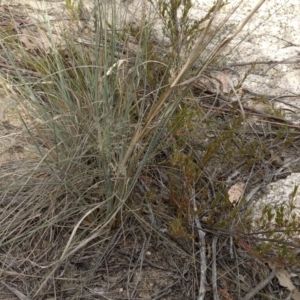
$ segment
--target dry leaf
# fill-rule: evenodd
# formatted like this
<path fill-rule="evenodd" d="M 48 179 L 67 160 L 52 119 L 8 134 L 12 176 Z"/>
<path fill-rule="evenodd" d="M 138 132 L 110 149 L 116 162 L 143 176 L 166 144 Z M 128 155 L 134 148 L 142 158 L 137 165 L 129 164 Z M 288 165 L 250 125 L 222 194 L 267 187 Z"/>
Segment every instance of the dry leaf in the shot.
<path fill-rule="evenodd" d="M 278 269 L 276 275 L 280 285 L 286 288 L 290 291 L 291 295 L 291 297 L 295 300 L 300 300 L 300 293 L 293 284 L 287 271 L 283 269 Z M 277 267 L 271 262 L 268 263 L 271 269 L 273 270 Z"/>
<path fill-rule="evenodd" d="M 51 44 L 47 36 L 43 31 L 43 30 L 38 29 L 35 36 L 29 31 L 25 28 L 24 28 L 20 30 L 20 34 L 19 38 L 23 45 L 26 50 L 38 50 L 45 51 L 51 47 Z"/>
<path fill-rule="evenodd" d="M 229 200 L 233 205 L 236 205 L 242 196 L 244 191 L 245 183 L 241 182 L 239 182 L 235 184 L 228 190 Z"/>
<path fill-rule="evenodd" d="M 221 295 L 222 297 L 222 299 L 229 300 L 233 300 L 234 298 L 230 296 L 230 295 L 226 289 L 223 289 L 219 288 L 218 291 Z"/>
<path fill-rule="evenodd" d="M 281 286 L 286 287 L 291 293 L 292 298 L 295 300 L 300 300 L 300 293 L 296 288 L 291 281 L 290 277 L 287 271 L 283 269 L 279 269 L 281 270 L 278 270 L 276 276 Z"/>
<path fill-rule="evenodd" d="M 232 83 L 232 81 L 228 75 L 227 75 L 223 72 L 215 72 L 212 74 L 213 78 L 217 79 L 219 83 L 219 88 L 222 93 L 229 93 L 231 89 Z"/>

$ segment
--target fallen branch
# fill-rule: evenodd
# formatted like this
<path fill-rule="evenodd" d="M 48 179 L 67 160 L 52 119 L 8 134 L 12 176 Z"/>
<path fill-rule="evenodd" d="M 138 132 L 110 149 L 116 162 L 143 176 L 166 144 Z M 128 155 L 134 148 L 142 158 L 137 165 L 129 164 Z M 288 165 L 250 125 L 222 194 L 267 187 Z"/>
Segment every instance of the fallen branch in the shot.
<path fill-rule="evenodd" d="M 200 284 L 198 300 L 201 300 L 205 298 L 206 288 L 206 275 L 207 267 L 206 252 L 206 248 L 205 237 L 206 233 L 202 230 L 201 225 L 198 214 L 195 214 L 194 219 L 198 232 L 200 248 L 200 260 L 201 264 L 200 271 L 201 275 L 200 278 Z M 192 198 L 193 208 L 196 213 L 197 210 L 195 192 L 195 188 L 192 188 L 190 192 L 191 192 Z"/>
<path fill-rule="evenodd" d="M 244 300 L 249 300 L 251 299 L 262 289 L 273 279 L 277 272 L 278 271 L 274 270 L 268 275 L 269 276 L 262 281 L 243 298 L 241 299 Z"/>
<path fill-rule="evenodd" d="M 219 300 L 218 292 L 217 287 L 217 276 L 216 259 L 216 246 L 218 238 L 218 236 L 214 236 L 212 244 L 212 280 L 213 298 L 215 300 Z"/>

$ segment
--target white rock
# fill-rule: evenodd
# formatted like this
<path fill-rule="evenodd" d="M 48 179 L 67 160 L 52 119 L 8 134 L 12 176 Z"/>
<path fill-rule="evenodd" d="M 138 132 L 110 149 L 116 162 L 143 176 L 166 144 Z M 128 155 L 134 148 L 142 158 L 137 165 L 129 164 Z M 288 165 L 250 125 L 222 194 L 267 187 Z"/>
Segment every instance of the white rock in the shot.
<path fill-rule="evenodd" d="M 278 86 L 284 90 L 291 93 L 300 94 L 300 70 L 294 70 L 287 73 L 287 74 L 283 76 L 283 78 L 279 81 Z M 300 55 L 299 58 L 300 60 Z"/>
<path fill-rule="evenodd" d="M 261 217 L 263 208 L 267 205 L 270 205 L 274 210 L 282 205 L 286 208 L 286 213 L 290 212 L 288 208 L 292 206 L 294 207 L 293 212 L 300 218 L 300 173 L 293 173 L 286 178 L 279 180 L 276 182 L 269 184 L 267 188 L 267 194 L 258 200 L 253 203 L 253 216 L 255 220 Z M 286 217 L 290 217 L 287 214 Z"/>

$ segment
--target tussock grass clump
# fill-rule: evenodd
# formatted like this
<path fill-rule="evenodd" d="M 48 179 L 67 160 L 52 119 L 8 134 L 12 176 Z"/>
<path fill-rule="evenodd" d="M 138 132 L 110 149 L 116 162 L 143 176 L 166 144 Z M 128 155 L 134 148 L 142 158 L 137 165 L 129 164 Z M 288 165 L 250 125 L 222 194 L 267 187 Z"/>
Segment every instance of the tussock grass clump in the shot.
<path fill-rule="evenodd" d="M 127 281 L 126 298 L 132 298 L 145 288 L 143 278 L 134 279 L 130 269 L 141 272 L 144 263 L 163 271 L 168 268 L 167 262 L 144 260 L 145 253 L 153 251 L 160 255 L 167 253 L 174 257 L 172 272 L 181 272 L 180 279 L 174 283 L 169 277 L 167 286 L 181 286 L 180 296 L 189 294 L 191 299 L 203 299 L 208 284 L 213 286 L 212 293 L 217 294 L 216 282 L 228 282 L 230 291 L 238 289 L 240 294 L 248 293 L 236 281 L 236 274 L 225 268 L 237 269 L 250 279 L 248 268 L 238 252 L 244 245 L 246 260 L 253 255 L 262 259 L 269 254 L 269 247 L 257 241 L 256 245 L 249 244 L 249 235 L 253 230 L 247 195 L 256 186 L 264 181 L 266 169 L 260 166 L 278 150 L 290 147 L 294 138 L 288 124 L 279 124 L 282 116 L 272 111 L 261 115 L 263 122 L 254 124 L 248 119 L 254 114 L 237 100 L 224 106 L 220 104 L 219 92 L 204 89 L 201 80 L 216 63 L 220 64 L 220 55 L 226 46 L 241 30 L 259 6 L 255 8 L 231 36 L 214 35 L 208 35 L 215 15 L 225 3 L 217 0 L 202 20 L 191 23 L 188 16 L 192 1 L 157 1 L 158 14 L 165 22 L 163 31 L 169 42 L 168 48 L 154 39 L 153 22 L 144 14 L 144 21 L 137 26 L 125 23 L 120 27 L 125 16 L 119 13 L 117 4 L 94 2 L 92 21 L 88 23 L 90 39 L 83 39 L 81 26 L 76 37 L 65 27 L 62 35 L 63 45 L 57 45 L 49 22 L 45 24 L 51 47 L 27 49 L 14 28 L 10 34 L 1 32 L 1 55 L 13 68 L 13 72 L 1 71 L 1 87 L 13 101 L 15 117 L 22 123 L 9 129 L 19 144 L 19 161 L 9 159 L 1 165 L 1 246 L 3 269 L 15 271 L 6 274 L 10 281 L 14 281 L 23 295 L 35 299 L 51 295 L 63 299 L 95 296 L 104 291 L 116 297 L 122 282 Z M 247 186 L 239 204 L 233 207 L 228 198 L 228 188 L 239 179 L 232 177 L 236 170 Z M 74 23 L 80 21 L 83 2 L 79 6 L 67 1 Z M 69 288 L 78 269 L 87 272 L 80 275 L 77 283 Z M 203 57 L 206 47 L 216 45 L 209 56 Z M 235 263 L 225 261 L 235 251 Z M 205 253 L 212 242 L 212 259 Z M 254 259 L 253 268 L 260 268 L 263 264 Z M 16 146 L 11 145 L 4 151 L 17 151 Z M 265 247 L 263 251 L 252 251 L 254 246 Z M 275 128 L 270 120 L 273 116 L 278 121 Z M 197 28 L 206 21 L 205 27 L 198 33 Z M 104 284 L 115 279 L 111 288 Z M 129 270 L 124 278 L 123 269 Z M 114 268 L 119 263 L 124 267 Z M 99 276 L 98 271 L 107 273 Z"/>

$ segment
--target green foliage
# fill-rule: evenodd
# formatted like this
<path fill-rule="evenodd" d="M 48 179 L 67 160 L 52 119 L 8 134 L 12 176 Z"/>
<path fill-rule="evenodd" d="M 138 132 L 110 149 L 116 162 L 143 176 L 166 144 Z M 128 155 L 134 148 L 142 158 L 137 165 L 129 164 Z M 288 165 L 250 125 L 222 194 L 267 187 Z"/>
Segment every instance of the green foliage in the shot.
<path fill-rule="evenodd" d="M 65 0 L 65 4 L 68 11 L 69 10 L 71 14 L 74 19 L 74 20 L 78 20 L 80 15 L 81 10 L 83 5 L 81 0 L 79 1 L 77 5 L 74 2 L 74 0 Z"/>

